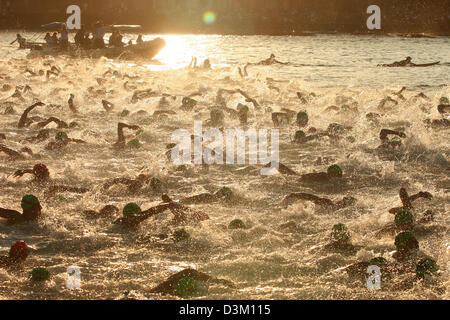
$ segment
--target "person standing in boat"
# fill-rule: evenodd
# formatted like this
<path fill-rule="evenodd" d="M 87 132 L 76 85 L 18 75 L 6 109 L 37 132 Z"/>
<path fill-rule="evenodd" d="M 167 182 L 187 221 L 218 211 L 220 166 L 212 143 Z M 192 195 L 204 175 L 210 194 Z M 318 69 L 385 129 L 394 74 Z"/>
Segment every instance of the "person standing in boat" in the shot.
<path fill-rule="evenodd" d="M 109 45 L 112 47 L 123 47 L 123 45 L 124 45 L 122 41 L 123 37 L 120 32 L 120 31 L 116 29 L 116 31 L 115 29 L 109 39 Z"/>
<path fill-rule="evenodd" d="M 94 28 L 94 48 L 105 48 L 104 37 L 107 32 L 111 30 L 112 26 L 108 26 L 104 25 L 101 21 L 99 21 L 95 23 Z"/>
<path fill-rule="evenodd" d="M 68 48 L 69 44 L 68 36 L 68 32 L 66 24 L 62 24 L 61 26 L 60 37 L 60 45 L 61 49 L 65 50 Z"/>
<path fill-rule="evenodd" d="M 57 34 L 55 31 L 51 37 L 51 43 L 55 45 L 59 43 L 58 42 Z"/>
<path fill-rule="evenodd" d="M 136 44 L 142 44 L 144 42 L 142 38 L 142 36 L 143 35 L 139 34 L 137 40 L 136 39 Z"/>
<path fill-rule="evenodd" d="M 52 35 L 51 37 L 50 33 L 47 33 L 44 39 L 45 40 L 47 45 L 49 45 L 53 44 Z"/>
<path fill-rule="evenodd" d="M 82 47 L 84 46 L 86 41 L 85 39 L 87 35 L 87 33 L 83 24 L 76 34 L 74 38 L 75 42 L 75 43 L 78 47 Z"/>

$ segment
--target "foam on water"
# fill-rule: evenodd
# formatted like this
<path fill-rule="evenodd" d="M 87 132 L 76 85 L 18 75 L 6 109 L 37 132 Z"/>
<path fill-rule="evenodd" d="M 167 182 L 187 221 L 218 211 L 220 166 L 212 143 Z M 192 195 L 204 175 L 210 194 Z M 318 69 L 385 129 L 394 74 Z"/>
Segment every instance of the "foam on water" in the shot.
<path fill-rule="evenodd" d="M 426 62 L 437 60 L 449 62 L 449 39 L 407 39 L 344 36 L 278 37 L 165 36 L 168 46 L 157 57 L 164 65 L 158 66 L 144 61 L 78 60 L 64 57 L 26 60 L 23 52 L 6 46 L 13 38 L 12 33 L 1 33 L 0 38 L 0 85 L 9 84 L 13 89 L 0 93 L 0 131 L 8 137 L 2 143 L 16 150 L 23 148 L 22 139 L 38 134 L 37 128 L 17 129 L 17 122 L 23 110 L 37 98 L 48 105 L 33 110 L 29 116 L 57 117 L 69 123 L 76 120 L 81 126 L 68 130 L 69 137 L 86 140 L 87 144 L 69 144 L 63 152 L 44 150 L 46 143 L 28 144 L 36 156 L 15 163 L 0 153 L 0 207 L 19 209 L 22 194 L 33 193 L 41 200 L 44 216 L 43 222 L 12 227 L 0 226 L 0 248 L 5 254 L 13 242 L 22 239 L 36 248 L 22 271 L 8 272 L 0 269 L 1 298 L 119 298 L 124 291 L 135 291 L 140 297 L 149 298 L 148 290 L 175 272 L 189 265 L 214 276 L 235 281 L 238 289 L 212 287 L 207 299 L 232 299 L 449 298 L 449 293 L 438 289 L 449 285 L 447 266 L 449 255 L 449 130 L 427 130 L 422 123 L 425 118 L 438 119 L 437 105 L 441 96 L 450 96 L 448 85 L 449 64 L 429 68 L 389 69 L 372 67 L 377 64 L 401 59 L 408 54 Z M 290 176 L 262 176 L 250 167 L 237 171 L 239 166 L 212 165 L 207 171 L 201 166 L 189 166 L 181 172 L 164 155 L 173 130 L 184 128 L 193 133 L 193 120 L 206 120 L 220 88 L 229 89 L 241 88 L 262 105 L 259 111 L 250 106 L 250 124 L 256 128 L 272 128 L 271 112 L 285 108 L 308 111 L 311 126 L 324 130 L 332 122 L 352 127 L 353 143 L 343 139 L 337 144 L 325 139 L 302 146 L 291 144 L 296 127 L 288 126 L 280 130 L 280 161 L 301 174 L 325 170 L 329 164 L 338 163 L 344 170 L 344 179 L 336 184 L 305 184 Z M 387 210 L 401 204 L 397 190 L 403 186 L 413 193 L 426 189 L 434 195 L 433 201 L 417 200 L 414 212 L 419 215 L 429 208 L 436 212 L 436 233 L 419 239 L 421 250 L 436 259 L 443 272 L 439 284 L 416 283 L 410 290 L 369 292 L 362 282 L 351 282 L 341 267 L 382 254 L 386 259 L 395 248 L 393 237 L 375 238 L 376 231 L 394 220 Z M 137 232 L 127 232 L 112 226 L 113 218 L 89 220 L 81 212 L 112 204 L 122 209 L 127 202 L 135 202 L 145 209 L 160 202 L 160 194 L 148 189 L 130 195 L 125 187 L 115 186 L 105 192 L 101 187 L 109 178 L 136 177 L 141 172 L 163 180 L 163 189 L 175 199 L 203 192 L 215 192 L 223 186 L 231 187 L 239 202 L 195 205 L 212 217 L 196 226 L 185 226 L 192 238 L 188 242 L 174 243 L 171 239 L 157 240 L 157 234 L 170 235 L 176 228 L 170 225 L 171 213 L 165 213 L 144 223 Z M 46 198 L 43 190 L 34 185 L 27 175 L 19 179 L 11 177 L 16 169 L 31 167 L 38 162 L 47 163 L 53 183 L 88 187 L 91 191 L 82 195 L 66 193 Z M 349 193 L 359 200 L 356 205 L 334 212 L 327 212 L 311 203 L 300 202 L 283 209 L 279 203 L 289 192 L 307 192 L 338 200 Z M 348 225 L 354 243 L 363 246 L 354 257 L 322 251 L 321 247 L 328 243 L 332 226 L 339 221 Z M 111 146 L 117 139 L 118 121 L 140 125 L 144 132 L 138 136 L 142 148 L 118 151 Z M 377 149 L 380 143 L 378 135 L 381 128 L 403 128 L 407 136 L 400 150 L 384 151 Z M 280 59 L 292 62 L 289 66 L 249 67 L 249 79 L 241 80 L 236 67 L 265 58 L 272 52 Z M 82 291 L 65 290 L 65 271 L 71 264 L 82 268 Z M 49 283 L 31 285 L 26 274 L 33 266 L 46 266 L 53 276 Z M 215 71 L 193 72 L 183 69 L 194 55 L 201 60 L 210 57 Z M 64 70 L 58 78 L 32 77 L 24 73 L 25 69 L 48 70 L 48 62 Z M 201 91 L 195 113 L 180 112 L 182 96 Z M 379 101 L 406 85 L 405 101 L 379 109 Z M 124 88 L 125 81 L 139 89 L 151 88 L 158 95 L 132 103 L 133 90 Z M 10 98 L 15 87 L 28 84 L 33 92 L 24 94 L 25 102 Z M 173 109 L 178 114 L 156 120 L 149 117 L 158 109 Z M 224 95 L 229 108 L 246 102 L 240 95 Z M 248 229 L 230 230 L 226 226 L 235 218 L 242 219 Z M 67 107 L 69 93 L 74 93 L 79 114 L 73 115 Z M 296 95 L 297 91 L 316 94 L 309 103 L 302 105 Z M 100 103 L 103 98 L 115 104 L 114 112 L 106 113 Z M 16 114 L 4 115 L 6 101 L 13 101 Z M 365 116 L 370 112 L 382 114 L 377 123 L 370 123 Z M 163 94 L 175 95 L 177 99 L 167 98 L 168 106 L 158 106 Z M 278 89 L 268 88 L 266 77 L 286 81 L 272 84 Z M 239 127 L 238 120 L 226 118 L 226 128 Z M 296 224 L 292 229 L 279 227 L 290 220 Z M 120 75 L 102 76 L 109 69 L 118 71 Z M 431 99 L 413 98 L 422 91 Z M 326 111 L 330 105 L 337 105 L 337 111 Z M 126 117 L 120 115 L 123 109 L 131 111 Z M 57 130 L 51 126 L 51 138 Z M 135 136 L 127 132 L 127 141 Z M 131 80 L 123 75 L 138 77 Z"/>

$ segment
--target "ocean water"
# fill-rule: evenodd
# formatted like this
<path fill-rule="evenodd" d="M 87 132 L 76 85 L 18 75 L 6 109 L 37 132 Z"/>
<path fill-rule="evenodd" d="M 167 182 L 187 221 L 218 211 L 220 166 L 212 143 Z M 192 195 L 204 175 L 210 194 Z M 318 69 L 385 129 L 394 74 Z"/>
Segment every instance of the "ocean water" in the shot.
<path fill-rule="evenodd" d="M 0 270 L 0 299 L 121 299 L 126 291 L 140 299 L 160 299 L 148 291 L 182 268 L 193 267 L 212 276 L 235 281 L 236 288 L 211 286 L 208 294 L 198 299 L 448 299 L 449 221 L 449 129 L 428 129 L 422 120 L 442 118 L 436 108 L 441 97 L 449 97 L 450 38 L 410 39 L 395 37 L 320 35 L 304 37 L 164 35 L 167 45 L 155 58 L 160 62 L 75 59 L 66 57 L 26 59 L 26 52 L 8 45 L 15 37 L 13 32 L 2 32 L 0 36 L 0 85 L 9 84 L 12 89 L 0 92 L 0 132 L 7 136 L 1 143 L 16 150 L 28 145 L 35 155 L 17 162 L 0 153 L 0 207 L 19 210 L 22 194 L 34 193 L 43 205 L 43 218 L 41 222 L 14 226 L 0 225 L 0 252 L 5 255 L 16 240 L 24 240 L 35 248 L 22 268 L 15 271 Z M 307 110 L 310 126 L 324 131 L 331 122 L 349 126 L 351 139 L 341 139 L 337 143 L 325 138 L 299 146 L 292 142 L 297 126 L 288 124 L 280 129 L 280 161 L 300 174 L 323 171 L 331 164 L 338 163 L 344 171 L 344 178 L 334 183 L 314 184 L 301 182 L 298 177 L 285 175 L 261 176 L 257 165 L 212 165 L 208 167 L 192 165 L 181 171 L 166 158 L 165 151 L 173 131 L 182 128 L 192 131 L 194 120 L 207 120 L 216 100 L 218 89 L 239 89 L 257 100 L 262 108 L 256 110 L 250 103 L 249 128 L 272 129 L 271 112 L 287 108 L 294 111 Z M 428 190 L 433 196 L 432 200 L 416 199 L 413 211 L 419 218 L 428 208 L 435 212 L 435 221 L 426 226 L 430 232 L 418 237 L 421 252 L 436 259 L 441 271 L 436 282 L 417 281 L 404 290 L 401 285 L 408 273 L 398 279 L 399 289 L 367 290 L 364 282 L 350 279 L 342 267 L 378 256 L 393 261 L 394 235 L 376 237 L 377 232 L 395 219 L 387 210 L 402 205 L 397 192 L 403 186 L 410 194 Z M 170 235 L 180 227 L 170 225 L 171 213 L 167 212 L 145 222 L 135 231 L 123 230 L 112 224 L 116 217 L 93 220 L 82 215 L 84 210 L 98 210 L 109 203 L 122 209 L 127 202 L 137 202 L 144 210 L 161 202 L 161 194 L 147 187 L 137 193 L 129 193 L 126 187 L 118 185 L 104 192 L 101 185 L 117 176 L 133 178 L 142 173 L 157 177 L 163 182 L 163 191 L 175 199 L 204 192 L 214 192 L 226 185 L 233 190 L 235 201 L 191 206 L 207 213 L 211 218 L 196 225 L 183 226 L 191 235 L 190 240 L 175 244 Z M 62 151 L 46 151 L 45 146 L 50 140 L 36 144 L 23 143 L 23 139 L 37 134 L 37 128 L 16 129 L 21 112 L 37 99 L 47 104 L 32 111 L 29 116 L 55 116 L 69 123 L 75 120 L 80 126 L 66 130 L 70 137 L 86 140 L 87 144 L 70 144 Z M 85 187 L 91 190 L 81 195 L 67 192 L 52 196 L 45 195 L 46 188 L 33 184 L 31 176 L 13 177 L 14 170 L 28 168 L 40 161 L 49 167 L 52 183 Z M 280 203 L 290 192 L 308 192 L 337 201 L 350 194 L 358 200 L 355 205 L 336 211 L 327 211 L 309 202 L 298 202 L 284 209 Z M 338 222 L 346 223 L 353 243 L 361 247 L 355 255 L 345 255 L 321 249 L 329 242 L 332 226 Z M 115 150 L 118 122 L 138 125 L 144 130 L 138 134 L 140 149 Z M 381 128 L 402 129 L 407 136 L 398 150 L 379 150 Z M 442 61 L 439 65 L 427 68 L 377 68 L 377 64 L 401 60 L 410 55 L 416 63 Z M 249 66 L 249 78 L 241 79 L 237 68 L 267 58 L 272 53 L 289 65 Z M 68 290 L 65 284 L 68 266 L 79 266 L 81 270 L 81 290 Z M 37 266 L 47 267 L 52 276 L 49 282 L 34 284 L 28 280 L 28 271 Z M 209 57 L 214 70 L 194 72 L 186 69 L 193 55 L 201 62 Z M 182 97 L 197 92 L 198 105 L 190 112 L 180 111 Z M 32 76 L 24 70 L 48 70 L 52 64 L 63 70 L 58 77 Z M 133 90 L 150 88 L 157 93 L 153 96 L 132 104 Z M 33 91 L 23 94 L 24 101 L 11 97 L 16 86 L 29 85 Z M 229 108 L 246 101 L 242 96 L 223 94 Z M 228 230 L 229 221 L 242 218 L 248 229 Z M 67 102 L 70 93 L 74 94 L 79 114 L 70 113 Z M 163 109 L 177 112 L 169 117 L 152 117 L 153 111 Z M 115 104 L 113 112 L 107 114 L 100 103 L 103 98 Z M 239 127 L 239 120 L 226 116 L 225 128 Z M 381 107 L 379 102 L 388 96 L 398 100 L 398 105 L 388 103 Z M 377 123 L 368 121 L 366 113 L 380 114 Z M 301 92 L 309 98 L 307 103 L 301 104 L 295 92 Z M 392 95 L 404 86 L 403 101 Z M 13 106 L 16 114 L 3 114 L 8 104 Z M 134 131 L 126 131 L 127 142 L 135 137 Z M 163 95 L 170 95 L 165 104 L 161 102 Z M 51 137 L 58 130 L 51 124 Z M 292 221 L 290 229 L 280 226 Z M 169 236 L 164 241 L 157 237 L 162 234 Z M 131 115 L 120 116 L 125 108 Z M 119 73 L 104 75 L 108 69 Z"/>

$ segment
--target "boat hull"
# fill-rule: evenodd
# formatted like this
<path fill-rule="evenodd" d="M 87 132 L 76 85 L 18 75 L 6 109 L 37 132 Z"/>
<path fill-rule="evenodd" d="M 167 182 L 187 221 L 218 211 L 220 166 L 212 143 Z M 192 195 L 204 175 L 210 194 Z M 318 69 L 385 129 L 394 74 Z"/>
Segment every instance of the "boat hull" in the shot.
<path fill-rule="evenodd" d="M 137 44 L 121 47 L 117 47 L 97 49 L 82 49 L 72 46 L 72 44 L 68 50 L 62 50 L 58 47 L 42 47 L 39 49 L 33 47 L 27 57 L 30 58 L 36 58 L 46 56 L 68 56 L 82 58 L 99 58 L 104 57 L 112 59 L 117 58 L 131 59 L 134 58 L 143 58 L 152 59 L 165 47 L 165 43 L 164 39 L 158 38 L 153 40 L 145 42 L 141 44 Z"/>

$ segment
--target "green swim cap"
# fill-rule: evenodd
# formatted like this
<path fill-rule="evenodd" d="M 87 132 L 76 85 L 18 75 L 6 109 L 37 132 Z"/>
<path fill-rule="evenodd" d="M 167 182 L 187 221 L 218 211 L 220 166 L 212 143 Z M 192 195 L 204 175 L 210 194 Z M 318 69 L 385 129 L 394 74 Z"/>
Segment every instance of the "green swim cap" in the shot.
<path fill-rule="evenodd" d="M 332 123 L 328 126 L 327 131 L 332 134 L 339 135 L 345 133 L 345 128 L 341 125 L 336 123 Z"/>
<path fill-rule="evenodd" d="M 239 103 L 237 107 L 238 111 L 241 112 L 249 112 L 249 110 L 248 106 L 243 104 Z"/>
<path fill-rule="evenodd" d="M 401 227 L 414 224 L 414 218 L 413 214 L 409 211 L 405 209 L 402 209 L 396 213 L 395 216 L 395 222 L 396 226 Z"/>
<path fill-rule="evenodd" d="M 376 258 L 372 258 L 369 263 L 372 265 L 379 265 L 386 264 L 387 262 L 387 260 L 383 257 L 374 257 Z"/>
<path fill-rule="evenodd" d="M 166 145 L 166 149 L 174 149 L 172 148 L 176 147 L 177 144 L 175 143 L 171 143 Z"/>
<path fill-rule="evenodd" d="M 69 124 L 69 128 L 72 128 L 79 127 L 79 123 L 75 121 L 74 121 Z"/>
<path fill-rule="evenodd" d="M 121 112 L 121 117 L 125 117 L 129 115 L 130 113 L 130 111 L 125 109 Z"/>
<path fill-rule="evenodd" d="M 231 197 L 233 194 L 232 190 L 228 187 L 223 187 L 216 193 L 219 195 L 221 195 L 227 198 L 227 199 L 231 198 Z"/>
<path fill-rule="evenodd" d="M 153 177 L 152 177 L 150 181 L 150 185 L 153 189 L 157 189 L 161 187 L 162 186 L 162 182 L 159 178 Z"/>
<path fill-rule="evenodd" d="M 408 232 L 403 232 L 399 234 L 395 237 L 395 245 L 398 251 L 406 251 L 409 249 L 418 248 L 419 246 L 418 242 L 415 237 L 411 232 L 407 231 Z"/>
<path fill-rule="evenodd" d="M 141 147 L 141 143 L 140 143 L 139 139 L 136 138 L 131 140 L 127 143 L 128 147 L 132 148 L 136 148 L 136 149 Z"/>
<path fill-rule="evenodd" d="M 123 216 L 128 216 L 138 214 L 142 212 L 141 208 L 135 203 L 128 203 L 123 209 Z"/>
<path fill-rule="evenodd" d="M 223 114 L 222 110 L 217 109 L 213 109 L 212 111 L 211 109 L 210 115 L 211 121 L 216 123 L 222 121 L 224 118 L 224 112 Z"/>
<path fill-rule="evenodd" d="M 338 176 L 342 176 L 343 173 L 341 168 L 336 164 L 334 164 L 327 169 L 327 173 L 331 175 Z"/>
<path fill-rule="evenodd" d="M 331 236 L 334 241 L 342 242 L 346 242 L 350 240 L 350 235 L 347 228 L 345 224 L 340 223 L 335 225 L 334 224 L 332 231 Z"/>
<path fill-rule="evenodd" d="M 344 204 L 348 206 L 353 205 L 357 202 L 357 199 L 351 196 L 345 196 L 343 199 Z"/>
<path fill-rule="evenodd" d="M 21 202 L 21 206 L 23 210 L 26 210 L 32 208 L 33 206 L 40 205 L 38 198 L 33 195 L 24 195 Z"/>
<path fill-rule="evenodd" d="M 37 268 L 33 268 L 31 272 L 29 274 L 31 280 L 34 281 L 38 282 L 45 281 L 49 279 L 50 275 L 49 271 L 45 268 L 39 267 L 35 267 Z"/>
<path fill-rule="evenodd" d="M 48 129 L 41 129 L 40 131 L 39 129 L 38 136 L 50 137 L 49 136 L 50 130 Z"/>
<path fill-rule="evenodd" d="M 228 227 L 230 229 L 245 229 L 246 227 L 243 221 L 239 219 L 234 219 L 236 220 L 231 221 Z"/>
<path fill-rule="evenodd" d="M 439 270 L 439 268 L 437 265 L 435 260 L 429 257 L 424 257 L 426 258 L 423 258 L 417 263 L 416 268 L 416 275 L 421 278 L 422 278 L 426 275 L 431 275 Z"/>
<path fill-rule="evenodd" d="M 303 111 L 298 112 L 297 115 L 297 120 L 304 119 L 308 120 L 309 118 L 307 112 L 303 110 Z"/>
<path fill-rule="evenodd" d="M 194 279 L 190 277 L 185 277 L 180 280 L 175 286 L 175 291 L 178 297 L 188 297 L 192 296 L 196 294 L 196 290 L 197 284 L 196 286 L 197 281 Z"/>
<path fill-rule="evenodd" d="M 173 235 L 174 238 L 176 242 L 185 241 L 183 240 L 188 240 L 190 238 L 190 234 L 183 228 L 184 229 L 179 229 L 174 232 Z"/>
<path fill-rule="evenodd" d="M 61 132 L 57 132 L 55 136 L 55 140 L 67 140 L 68 138 L 68 137 L 67 133 L 60 131 Z"/>
<path fill-rule="evenodd" d="M 295 141 L 304 139 L 306 136 L 305 132 L 301 130 L 299 130 L 295 132 L 294 141 L 295 139 Z"/>

